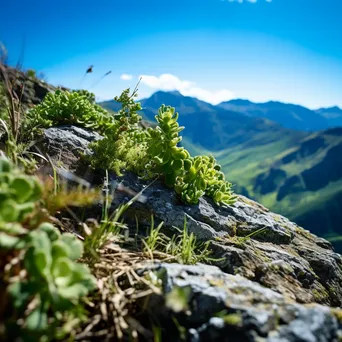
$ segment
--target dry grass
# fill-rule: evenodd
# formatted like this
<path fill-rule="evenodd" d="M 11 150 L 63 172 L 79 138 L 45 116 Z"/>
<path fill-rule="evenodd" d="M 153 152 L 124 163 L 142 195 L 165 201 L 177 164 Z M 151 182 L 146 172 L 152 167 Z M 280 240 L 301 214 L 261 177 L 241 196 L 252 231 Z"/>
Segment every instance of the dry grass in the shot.
<path fill-rule="evenodd" d="M 76 335 L 75 339 L 79 341 L 99 340 L 108 341 L 120 341 L 125 340 L 136 341 L 140 340 L 139 336 L 147 340 L 153 339 L 153 332 L 146 315 L 144 321 L 147 327 L 137 318 L 142 309 L 141 304 L 153 294 L 161 294 L 161 288 L 150 280 L 137 274 L 136 270 L 146 266 L 146 262 L 150 260 L 149 254 L 139 251 L 132 251 L 122 248 L 116 244 L 112 244 L 101 252 L 101 256 L 98 263 L 95 263 L 92 267 L 92 272 L 97 279 L 98 290 L 89 304 L 91 315 L 91 321 Z M 168 260 L 167 254 L 157 252 L 154 255 L 154 261 Z"/>

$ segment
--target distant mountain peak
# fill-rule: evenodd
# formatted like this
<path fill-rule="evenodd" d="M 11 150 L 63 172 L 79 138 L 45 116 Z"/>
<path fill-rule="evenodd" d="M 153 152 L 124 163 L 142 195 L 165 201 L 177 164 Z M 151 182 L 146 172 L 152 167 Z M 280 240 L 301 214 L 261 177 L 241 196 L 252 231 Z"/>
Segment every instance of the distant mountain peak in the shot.
<path fill-rule="evenodd" d="M 254 103 L 246 99 L 235 99 L 228 101 L 222 103 L 227 103 L 229 104 L 242 106 L 247 105 L 253 104 Z"/>
<path fill-rule="evenodd" d="M 166 95 L 180 96 L 184 97 L 183 96 L 178 90 L 170 91 L 160 90 L 158 90 L 152 94 L 151 97 L 155 96 Z"/>
<path fill-rule="evenodd" d="M 331 106 L 333 107 L 321 108 L 320 107 L 319 111 L 324 111 L 330 113 L 334 112 L 338 112 L 342 111 L 342 109 L 340 107 L 336 106 Z"/>
<path fill-rule="evenodd" d="M 175 91 L 169 91 L 170 94 L 177 96 L 184 96 L 177 90 L 173 90 Z"/>

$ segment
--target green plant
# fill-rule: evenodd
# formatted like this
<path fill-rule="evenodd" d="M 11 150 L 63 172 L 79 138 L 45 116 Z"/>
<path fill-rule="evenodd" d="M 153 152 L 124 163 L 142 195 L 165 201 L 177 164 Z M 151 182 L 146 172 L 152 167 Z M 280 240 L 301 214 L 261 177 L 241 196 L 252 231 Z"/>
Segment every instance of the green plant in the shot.
<path fill-rule="evenodd" d="M 152 260 L 155 252 L 164 254 L 164 256 L 171 256 L 180 263 L 185 264 L 195 264 L 202 261 L 209 262 L 213 259 L 210 258 L 211 251 L 209 248 L 210 242 L 200 243 L 197 240 L 196 236 L 192 233 L 188 234 L 186 219 L 184 219 L 184 225 L 182 230 L 176 227 L 174 227 L 180 234 L 175 234 L 170 238 L 160 231 L 163 225 L 163 221 L 155 228 L 153 216 L 151 219 L 151 225 L 148 231 L 147 237 L 142 240 L 144 246 L 143 250 L 147 253 Z"/>
<path fill-rule="evenodd" d="M 161 251 L 165 250 L 166 243 L 167 239 L 167 236 L 160 232 L 161 229 L 163 225 L 162 221 L 156 228 L 154 224 L 154 219 L 152 215 L 151 217 L 151 225 L 148 231 L 148 234 L 146 238 L 142 240 L 144 246 L 143 250 L 148 253 L 151 259 L 153 259 L 153 254 L 156 250 Z"/>
<path fill-rule="evenodd" d="M 60 329 L 67 316 L 69 323 L 79 321 L 79 315 L 82 309 L 79 305 L 82 297 L 95 288 L 95 281 L 87 266 L 76 262 L 81 257 L 83 250 L 83 244 L 72 234 L 61 234 L 51 223 L 47 222 L 49 216 L 44 209 L 40 207 L 42 202 L 48 203 L 44 199 L 44 190 L 37 178 L 23 174 L 6 158 L 0 156 L 0 249 L 1 253 L 0 272 L 2 282 L 0 288 L 0 298 L 6 298 L 0 305 L 0 322 L 7 314 L 6 333 L 10 339 L 14 339 L 20 334 L 27 340 L 45 340 L 68 334 L 67 325 Z M 65 196 L 62 203 L 61 193 L 54 196 L 49 196 L 49 205 L 53 209 L 57 209 L 76 200 L 74 195 Z"/>
<path fill-rule="evenodd" d="M 195 264 L 198 262 L 209 262 L 213 259 L 210 258 L 211 250 L 209 249 L 210 241 L 202 243 L 198 242 L 196 237 L 193 232 L 189 234 L 187 227 L 187 222 L 185 217 L 182 231 L 179 228 L 175 227 L 174 228 L 179 231 L 180 235 L 174 235 L 170 242 L 166 247 L 166 253 L 173 250 L 172 255 L 176 256 L 178 262 L 185 264 Z"/>
<path fill-rule="evenodd" d="M 183 174 L 185 171 L 190 169 L 192 165 L 189 153 L 184 148 L 176 146 L 181 140 L 179 133 L 185 128 L 178 125 L 178 113 L 175 113 L 175 109 L 170 107 L 163 106 L 159 109 L 158 113 L 155 117 L 158 125 L 155 129 L 149 128 L 148 131 L 150 139 L 148 148 L 148 152 L 150 159 L 149 168 L 155 173 L 159 173 L 163 174 L 167 185 L 172 186 L 176 185 L 176 180 L 178 176 Z"/>
<path fill-rule="evenodd" d="M 130 95 L 130 89 L 125 89 L 119 97 L 115 97 L 115 101 L 121 103 L 122 107 L 118 112 L 114 114 L 115 122 L 112 129 L 107 131 L 104 138 L 89 144 L 95 153 L 89 159 L 91 164 L 94 168 L 98 168 L 114 170 L 116 174 L 121 175 L 122 170 L 131 171 L 140 174 L 145 168 L 145 166 L 148 161 L 147 156 L 148 134 L 139 124 L 141 120 L 141 116 L 137 113 L 141 108 L 140 104 L 135 102 L 134 99 L 137 96 L 136 89 Z"/>
<path fill-rule="evenodd" d="M 214 157 L 210 156 L 199 156 L 192 158 L 186 149 L 177 145 L 182 139 L 179 133 L 185 128 L 178 125 L 178 115 L 172 107 L 162 105 L 155 117 L 158 124 L 156 128 L 143 129 L 140 123 L 142 118 L 138 113 L 142 106 L 134 100 L 137 95 L 137 86 L 130 95 L 130 89 L 124 90 L 120 96 L 114 99 L 123 106 L 117 113 L 111 115 L 94 103 L 94 95 L 86 91 L 75 91 L 71 93 L 58 91 L 54 94 L 48 94 L 42 103 L 29 111 L 26 122 L 28 127 L 32 127 L 35 133 L 38 128 L 64 124 L 77 124 L 97 130 L 104 134 L 104 138 L 89 144 L 94 153 L 88 158 L 92 167 L 113 170 L 120 176 L 123 171 L 132 171 L 146 178 L 162 176 L 168 186 L 173 187 L 185 203 L 196 204 L 203 195 L 209 196 L 218 204 L 233 204 L 236 198 L 231 191 L 231 183 L 227 182 Z"/>
<path fill-rule="evenodd" d="M 42 223 L 38 228 L 26 234 L 22 231 L 18 247 L 24 252 L 22 258 L 26 274 L 25 279 L 20 277 L 11 281 L 8 290 L 12 298 L 14 307 L 16 311 L 16 322 L 10 321 L 10 325 L 16 326 L 19 318 L 23 320 L 19 326 L 23 333 L 38 337 L 47 336 L 51 338 L 55 336 L 55 331 L 60 324 L 64 315 L 68 314 L 72 316 L 75 309 L 80 303 L 81 298 L 87 295 L 96 285 L 95 280 L 86 265 L 75 262 L 82 256 L 83 244 L 72 234 L 60 234 L 58 230 L 49 223 Z"/>
<path fill-rule="evenodd" d="M 26 76 L 30 78 L 34 78 L 38 77 L 36 75 L 36 71 L 33 69 L 28 69 L 26 72 Z"/>
<path fill-rule="evenodd" d="M 39 129 L 54 126 L 70 124 L 74 124 L 93 129 L 101 133 L 105 133 L 109 129 L 113 128 L 114 122 L 114 118 L 108 112 L 98 105 L 90 102 L 88 93 L 86 94 L 79 92 L 72 92 L 57 90 L 56 92 L 47 94 L 43 101 L 28 112 L 25 122 L 25 129 L 31 129 L 36 134 Z"/>
<path fill-rule="evenodd" d="M 14 168 L 10 161 L 4 157 L 0 157 L 0 224 L 22 222 L 28 214 L 32 213 L 35 207 L 35 202 L 40 198 L 42 191 L 41 185 L 32 177 L 24 175 Z"/>
<path fill-rule="evenodd" d="M 86 90 L 82 89 L 80 90 L 73 90 L 73 92 L 75 92 L 85 97 L 91 104 L 95 104 L 95 94 Z"/>
<path fill-rule="evenodd" d="M 189 152 L 183 148 L 176 145 L 182 140 L 179 134 L 184 128 L 179 126 L 178 121 L 178 113 L 175 113 L 175 109 L 171 107 L 163 105 L 159 110 L 156 119 L 159 125 L 154 129 L 148 129 L 150 137 L 148 152 L 151 159 L 149 166 L 154 172 L 163 174 L 167 185 L 173 186 L 184 202 L 196 204 L 201 196 L 206 195 L 212 198 L 217 203 L 233 204 L 236 199 L 231 190 L 231 183 L 225 181 L 225 176 L 220 170 L 221 167 L 217 164 L 215 158 L 211 156 L 199 156 L 191 158 Z"/>

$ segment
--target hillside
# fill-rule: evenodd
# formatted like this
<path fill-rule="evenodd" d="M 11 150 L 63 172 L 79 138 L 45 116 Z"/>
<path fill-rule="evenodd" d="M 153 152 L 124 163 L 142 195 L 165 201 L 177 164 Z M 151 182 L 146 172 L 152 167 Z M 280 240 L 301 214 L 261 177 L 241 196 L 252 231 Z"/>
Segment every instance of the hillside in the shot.
<path fill-rule="evenodd" d="M 260 202 L 271 209 L 288 217 L 316 234 L 329 237 L 337 248 L 341 250 L 339 237 L 342 233 L 341 225 L 342 189 L 342 175 L 339 166 L 342 144 L 342 129 L 336 128 L 311 134 L 297 129 L 316 130 L 337 124 L 341 118 L 341 110 L 337 107 L 313 111 L 300 106 L 275 102 L 256 104 L 246 100 L 234 100 L 218 106 L 214 106 L 194 98 L 182 96 L 179 92 L 157 92 L 147 99 L 141 100 L 145 117 L 152 120 L 162 102 L 175 106 L 180 115 L 179 122 L 185 126 L 183 144 L 192 154 L 214 154 L 222 166 L 227 178 L 234 183 L 236 191 Z M 108 101 L 104 106 L 118 110 L 113 101 Z M 296 129 L 283 128 L 279 123 Z M 276 123 L 268 119 L 278 119 Z"/>
<path fill-rule="evenodd" d="M 342 334 L 342 286 L 342 257 L 334 252 L 329 242 L 310 233 L 284 217 L 241 195 L 233 194 L 214 160 L 204 156 L 192 157 L 181 147 L 177 146 L 178 122 L 169 108 L 162 108 L 149 134 L 138 124 L 134 101 L 125 90 L 118 98 L 129 110 L 114 117 L 92 101 L 92 94 L 85 92 L 65 92 L 46 87 L 43 100 L 27 112 L 15 112 L 23 118 L 17 141 L 9 134 L 1 136 L 0 157 L 0 285 L 0 341 L 7 341 L 94 341 L 98 340 L 188 342 L 222 341 L 229 337 L 229 342 L 260 341 L 275 342 L 313 340 L 324 342 L 337 341 Z M 293 149 L 284 155 L 284 164 L 318 151 L 314 145 L 306 151 Z M 14 94 L 6 81 L 7 93 L 0 103 L 14 115 L 6 101 Z M 33 78 L 28 83 L 30 95 L 38 96 L 35 85 L 40 81 Z M 173 184 L 167 182 L 170 169 L 182 176 Z M 154 162 L 162 161 L 165 155 L 168 159 L 168 168 L 154 168 Z M 19 72 L 10 77 L 26 84 L 25 74 Z M 27 148 L 26 154 L 13 148 L 20 140 Z M 16 128 L 4 114 L 4 126 Z M 184 139 L 197 154 L 202 149 Z M 29 130 L 35 135 L 26 138 L 25 130 Z M 141 177 L 147 169 L 152 177 Z M 340 135 L 338 131 L 331 131 L 328 136 Z"/>
<path fill-rule="evenodd" d="M 243 115 L 237 111 L 227 110 L 207 103 L 194 98 L 181 95 L 179 92 L 166 92 L 158 91 L 149 98 L 140 101 L 142 105 L 144 117 L 148 120 L 153 120 L 161 104 L 167 104 L 175 107 L 179 115 L 179 121 L 181 125 L 186 127 L 183 135 L 193 144 L 197 146 L 197 148 L 212 151 L 220 151 L 227 148 L 251 148 L 257 145 L 267 145 L 275 143 L 282 145 L 286 148 L 296 143 L 299 139 L 304 137 L 306 133 L 298 132 L 284 128 L 278 124 L 267 119 L 250 117 Z M 114 101 L 108 101 L 101 104 L 106 108 L 114 111 L 118 109 L 118 104 Z M 282 137 L 282 142 L 279 142 L 279 137 Z"/>
<path fill-rule="evenodd" d="M 238 162 L 233 150 L 227 150 L 218 156 L 231 180 L 238 185 L 238 190 L 280 213 L 286 215 L 299 224 L 305 227 L 309 227 L 312 232 L 322 236 L 342 235 L 341 223 L 342 217 L 341 209 L 342 204 L 342 127 L 321 132 L 315 133 L 301 140 L 296 147 L 288 149 L 271 158 L 269 153 L 268 159 L 261 160 L 260 148 L 256 147 L 254 153 L 254 159 L 258 159 L 258 162 L 251 163 L 253 153 L 245 151 L 238 154 L 240 158 L 243 154 L 249 162 Z"/>
<path fill-rule="evenodd" d="M 325 108 L 315 110 L 311 110 L 302 106 L 274 101 L 263 103 L 254 103 L 247 100 L 242 100 L 239 99 L 221 103 L 218 107 L 238 112 L 244 115 L 252 117 L 265 118 L 277 122 L 283 126 L 292 129 L 307 131 L 313 131 L 322 130 L 338 126 L 342 126 L 342 111 L 339 107 Z"/>

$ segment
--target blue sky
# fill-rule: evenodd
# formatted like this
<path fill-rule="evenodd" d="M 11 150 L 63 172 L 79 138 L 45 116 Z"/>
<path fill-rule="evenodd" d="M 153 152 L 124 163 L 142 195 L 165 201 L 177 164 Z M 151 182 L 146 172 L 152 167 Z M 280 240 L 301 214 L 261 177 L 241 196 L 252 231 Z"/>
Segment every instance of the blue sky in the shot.
<path fill-rule="evenodd" d="M 177 89 L 183 93 L 214 103 L 233 98 L 246 98 L 255 101 L 277 100 L 301 104 L 313 108 L 324 106 L 342 105 L 342 23 L 340 19 L 342 0 L 158 0 L 99 0 L 95 1 L 63 0 L 4 1 L 0 8 L 6 14 L 0 21 L 0 40 L 7 46 L 11 62 L 16 63 L 25 41 L 24 66 L 45 72 L 49 82 L 75 88 L 83 87 L 95 92 L 99 99 L 111 99 L 127 87 L 133 87 L 141 75 L 140 97 L 148 96 L 158 89 L 169 90 Z M 89 65 L 94 65 L 94 72 L 83 79 L 84 72 Z M 99 82 L 100 78 L 110 69 L 112 73 Z"/>

